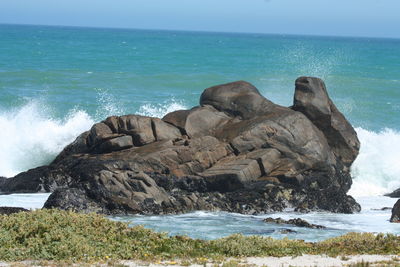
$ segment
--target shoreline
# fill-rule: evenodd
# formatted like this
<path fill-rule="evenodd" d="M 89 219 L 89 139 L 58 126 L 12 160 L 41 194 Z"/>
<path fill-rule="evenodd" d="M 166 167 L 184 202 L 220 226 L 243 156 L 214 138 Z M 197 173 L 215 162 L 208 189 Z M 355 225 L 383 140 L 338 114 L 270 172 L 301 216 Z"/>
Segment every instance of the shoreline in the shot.
<path fill-rule="evenodd" d="M 399 251 L 400 237 L 392 234 L 350 233 L 337 237 L 317 242 L 307 242 L 303 240 L 277 239 L 269 237 L 234 235 L 214 240 L 206 240 L 194 239 L 187 236 L 169 236 L 165 233 L 158 233 L 140 226 L 131 227 L 126 223 L 111 221 L 104 217 L 94 214 L 80 214 L 69 211 L 51 210 L 39 210 L 30 212 L 23 212 L 0 216 L 0 261 L 25 263 L 50 262 L 73 264 L 80 263 L 125 262 L 135 264 L 130 266 L 137 266 L 140 261 L 165 265 L 175 265 L 179 264 L 187 266 L 196 263 L 218 263 L 245 259 L 248 265 L 263 265 L 267 259 L 273 262 L 289 261 L 289 265 L 294 265 L 288 260 L 297 258 L 301 255 L 315 255 L 298 262 L 307 262 L 307 267 L 312 262 L 325 258 L 324 254 L 347 262 L 355 255 L 381 255 L 380 257 L 362 258 L 354 258 L 354 261 L 389 261 L 393 255 L 400 255 Z"/>
<path fill-rule="evenodd" d="M 366 197 L 356 198 L 358 202 L 362 205 L 362 209 L 361 213 L 349 215 L 345 215 L 328 213 L 316 213 L 301 214 L 289 211 L 281 213 L 272 213 L 255 216 L 237 214 L 233 213 L 219 212 L 195 211 L 183 214 L 175 215 L 145 216 L 140 215 L 108 217 L 106 218 L 116 221 L 129 222 L 131 226 L 138 225 L 142 225 L 149 229 L 159 232 L 167 232 L 171 235 L 187 235 L 193 238 L 208 239 L 206 240 L 221 238 L 237 233 L 241 233 L 245 235 L 269 236 L 275 238 L 282 238 L 287 237 L 291 239 L 301 239 L 312 242 L 324 240 L 340 235 L 346 232 L 379 232 L 396 234 L 400 233 L 400 224 L 389 223 L 391 210 L 382 210 L 382 207 L 388 206 L 393 206 L 396 199 L 382 196 L 380 197 Z M 34 203 L 34 206 L 41 207 L 46 200 L 43 194 L 25 194 L 23 196 L 16 194 L 7 196 L 8 201 L 0 195 L 0 206 L 5 206 L 12 203 L 16 206 L 30 209 L 33 207 L 25 205 Z M 327 226 L 329 228 L 324 230 L 298 228 L 291 225 L 282 225 L 266 224 L 261 221 L 267 217 L 280 218 L 287 220 L 301 218 L 311 223 Z M 286 234 L 281 234 L 282 229 L 285 233 L 288 228 L 298 233 L 291 232 Z M 189 229 L 197 229 L 190 233 Z M 223 225 L 230 225 L 228 228 Z M 38 199 L 34 198 L 37 195 Z"/>
<path fill-rule="evenodd" d="M 385 266 L 398 266 L 400 259 L 400 255 L 384 255 L 362 254 L 360 255 L 356 255 L 331 257 L 326 255 L 305 255 L 294 257 L 285 256 L 283 257 L 255 257 L 233 258 L 229 258 L 222 261 L 205 261 L 200 259 L 199 261 L 191 262 L 179 260 L 160 261 L 156 261 L 124 260 L 110 260 L 102 262 L 86 263 L 73 263 L 53 261 L 30 261 L 8 262 L 0 262 L 0 267 L 21 266 L 103 266 L 136 267 L 142 266 L 151 267 L 163 267 L 167 266 L 182 267 L 186 266 L 195 267 L 208 266 L 206 267 L 219 266 L 257 266 L 280 267 L 288 267 L 292 266 L 305 267 L 316 266 L 325 267 L 350 266 L 360 264 L 365 264 L 359 266 L 374 266 L 382 264 Z"/>

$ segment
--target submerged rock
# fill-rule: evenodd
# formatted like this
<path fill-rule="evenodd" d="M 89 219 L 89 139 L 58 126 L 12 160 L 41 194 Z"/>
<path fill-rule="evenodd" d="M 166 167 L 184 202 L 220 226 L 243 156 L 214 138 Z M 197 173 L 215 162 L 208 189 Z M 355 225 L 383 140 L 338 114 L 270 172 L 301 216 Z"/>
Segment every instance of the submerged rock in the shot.
<path fill-rule="evenodd" d="M 137 213 L 150 214 L 180 213 L 195 210 L 220 210 L 250 214 L 278 211 L 290 208 L 305 212 L 315 210 L 350 213 L 359 211 L 360 207 L 351 196 L 346 195 L 352 183 L 349 168 L 358 153 L 359 143 L 355 131 L 329 98 L 322 80 L 303 76 L 297 80 L 293 107 L 289 108 L 277 105 L 263 97 L 253 85 L 242 81 L 210 87 L 203 92 L 200 99 L 200 105 L 189 110 L 181 110 L 170 113 L 161 119 L 136 115 L 114 116 L 96 124 L 88 131 L 83 133 L 62 151 L 50 165 L 27 171 L 0 183 L 0 192 L 54 192 L 44 206 L 88 212 L 92 211 L 109 214 Z"/>
<path fill-rule="evenodd" d="M 393 208 L 389 207 L 381 207 L 383 208 L 373 209 L 371 210 L 380 211 L 390 210 Z"/>
<path fill-rule="evenodd" d="M 323 229 L 327 228 L 325 226 L 308 223 L 307 221 L 300 218 L 285 220 L 281 218 L 267 218 L 263 220 L 263 221 L 267 223 L 283 224 L 287 224 L 296 226 L 301 227 L 316 229 Z"/>
<path fill-rule="evenodd" d="M 0 207 L 0 215 L 9 215 L 14 213 L 25 212 L 29 212 L 29 210 L 23 208 L 17 207 Z"/>
<path fill-rule="evenodd" d="M 288 229 L 283 229 L 279 230 L 279 233 L 284 234 L 292 234 L 297 233 L 297 231 L 287 228 Z"/>

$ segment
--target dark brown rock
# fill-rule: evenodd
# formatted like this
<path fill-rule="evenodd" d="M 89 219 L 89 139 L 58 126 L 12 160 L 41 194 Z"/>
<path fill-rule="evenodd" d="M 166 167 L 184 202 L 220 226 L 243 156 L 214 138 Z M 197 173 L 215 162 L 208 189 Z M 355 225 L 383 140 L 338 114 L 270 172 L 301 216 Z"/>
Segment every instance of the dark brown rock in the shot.
<path fill-rule="evenodd" d="M 110 139 L 110 138 L 113 134 L 112 130 L 104 123 L 97 123 L 90 128 L 90 133 L 88 137 L 88 142 L 87 142 L 90 147 L 94 147 L 100 144 L 106 140 Z"/>
<path fill-rule="evenodd" d="M 217 133 L 217 137 L 231 144 L 237 154 L 247 153 L 251 151 L 263 148 L 273 148 L 279 151 L 283 157 L 296 160 L 299 164 L 300 169 L 293 171 L 293 175 L 306 169 L 317 168 L 328 168 L 336 163 L 328 143 L 322 133 L 302 114 L 283 107 L 279 112 L 269 114 L 251 119 L 229 124 L 224 127 Z"/>
<path fill-rule="evenodd" d="M 140 116 L 134 115 L 127 115 L 119 117 L 119 128 L 118 132 L 121 133 L 132 136 L 134 145 L 137 146 L 141 146 L 157 141 L 153 131 L 151 120 L 151 118 L 147 117 Z"/>
<path fill-rule="evenodd" d="M 257 88 L 245 81 L 239 81 L 215 86 L 206 89 L 202 94 L 200 100 L 200 106 L 209 105 L 232 116 L 238 116 L 244 119 L 249 119 L 259 115 L 266 114 L 276 107 L 272 102 L 262 97 Z"/>
<path fill-rule="evenodd" d="M 312 224 L 300 218 L 285 220 L 281 218 L 272 218 L 270 217 L 263 220 L 263 221 L 267 223 L 284 224 L 288 224 L 293 225 L 298 227 L 302 227 L 316 229 L 324 229 L 327 227 L 320 225 Z"/>
<path fill-rule="evenodd" d="M 49 209 L 53 208 L 57 208 L 65 210 L 79 211 L 87 213 L 95 212 L 96 213 L 105 213 L 108 211 L 102 209 L 100 205 L 99 205 L 87 196 L 87 194 L 83 190 L 75 188 L 58 188 L 52 193 L 45 203 L 43 207 Z"/>
<path fill-rule="evenodd" d="M 6 194 L 11 193 L 24 193 L 43 192 L 50 191 L 56 182 L 54 181 L 54 177 L 52 177 L 47 166 L 42 166 L 19 174 L 12 178 L 5 179 L 0 185 L 0 193 Z"/>
<path fill-rule="evenodd" d="M 181 138 L 182 135 L 179 129 L 157 118 L 152 118 L 152 123 L 153 131 L 156 141 L 174 140 L 178 138 Z"/>
<path fill-rule="evenodd" d="M 329 97 L 324 83 L 321 79 L 310 77 L 301 77 L 296 80 L 296 85 L 293 109 L 301 112 L 307 116 L 313 124 L 321 130 L 325 136 L 334 154 L 342 161 L 345 166 L 349 167 L 358 155 L 360 144 L 355 131 L 348 121 L 345 118 L 338 110 Z"/>
<path fill-rule="evenodd" d="M 162 118 L 162 120 L 175 126 L 179 128 L 180 130 L 185 131 L 186 121 L 188 114 L 192 111 L 190 110 L 178 110 L 167 114 Z"/>
<path fill-rule="evenodd" d="M 245 183 L 252 181 L 256 181 L 262 174 L 260 167 L 257 160 L 251 159 L 244 159 L 235 159 L 226 161 L 215 165 L 200 174 L 208 183 L 213 185 L 212 189 L 223 192 L 226 191 L 234 191 L 235 189 L 242 188 Z"/>
<path fill-rule="evenodd" d="M 286 228 L 288 229 L 281 229 L 278 231 L 282 234 L 286 234 L 297 233 L 297 231 L 290 229 Z"/>
<path fill-rule="evenodd" d="M 392 209 L 392 214 L 390 220 L 390 222 L 395 223 L 400 223 L 400 200 L 398 200 L 395 204 L 393 208 Z"/>
<path fill-rule="evenodd" d="M 351 135 L 351 127 L 330 101 L 323 86 L 312 78 L 310 88 L 301 89 L 302 79 L 297 84 L 295 110 L 277 105 L 264 98 L 253 85 L 242 81 L 211 87 L 202 94 L 199 107 L 173 112 L 160 119 L 136 115 L 114 116 L 96 124 L 64 149 L 50 165 L 27 171 L 9 179 L 0 179 L 0 192 L 54 192 L 44 206 L 88 212 L 96 212 L 108 214 L 155 214 L 178 213 L 196 210 L 220 210 L 250 214 L 280 211 L 289 208 L 302 212 L 317 210 L 350 213 L 359 211 L 360 207 L 351 196 L 346 196 L 351 184 L 349 167 L 358 150 L 356 137 Z M 307 90 L 314 90 L 316 96 L 312 102 L 308 102 Z M 332 140 L 339 135 L 338 144 Z"/>
<path fill-rule="evenodd" d="M 392 210 L 392 208 L 390 207 L 381 207 L 383 208 L 373 209 L 371 210 L 381 211 Z"/>
<path fill-rule="evenodd" d="M 54 163 L 58 162 L 69 156 L 73 154 L 77 154 L 89 152 L 88 137 L 90 135 L 90 131 L 86 131 L 78 136 L 72 143 L 66 146 L 63 150 L 56 158 L 53 162 Z"/>
<path fill-rule="evenodd" d="M 196 107 L 188 111 L 177 111 L 166 115 L 163 120 L 170 123 L 183 130 L 184 134 L 186 134 L 192 138 L 207 135 L 213 135 L 214 131 L 232 119 L 232 118 L 224 113 L 217 110 L 211 106 L 206 105 L 201 107 Z"/>
<path fill-rule="evenodd" d="M 397 189 L 390 193 L 384 195 L 392 198 L 400 198 L 400 188 L 398 189 Z"/>
<path fill-rule="evenodd" d="M 270 148 L 271 149 L 261 149 L 255 150 L 246 154 L 246 158 L 251 159 L 257 160 L 258 164 L 259 164 L 262 176 L 266 176 L 270 174 L 275 168 L 276 170 L 277 163 L 281 155 L 281 154 L 278 150 Z"/>
<path fill-rule="evenodd" d="M 133 147 L 133 141 L 131 136 L 127 135 L 123 136 L 121 136 L 107 140 L 100 144 L 95 150 L 101 153 L 105 153 L 110 152 L 117 151 Z"/>
<path fill-rule="evenodd" d="M 5 177 L 1 177 L 0 175 L 0 189 L 2 185 L 6 182 L 7 178 Z"/>
<path fill-rule="evenodd" d="M 0 215 L 8 215 L 21 212 L 29 212 L 29 210 L 23 208 L 17 207 L 0 207 Z"/>

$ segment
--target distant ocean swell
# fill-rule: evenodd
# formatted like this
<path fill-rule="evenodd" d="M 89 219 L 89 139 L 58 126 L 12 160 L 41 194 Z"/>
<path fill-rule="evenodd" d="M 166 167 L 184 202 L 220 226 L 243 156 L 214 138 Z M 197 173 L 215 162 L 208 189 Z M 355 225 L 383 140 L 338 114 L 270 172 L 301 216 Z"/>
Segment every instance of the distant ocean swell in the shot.
<path fill-rule="evenodd" d="M 34 100 L 17 109 L 10 111 L 0 111 L 0 124 L 3 129 L 0 133 L 0 176 L 11 177 L 21 172 L 50 162 L 64 147 L 75 139 L 80 133 L 89 129 L 93 123 L 111 115 L 128 113 L 118 109 L 118 105 L 106 94 L 100 93 L 99 102 L 105 102 L 96 112 L 94 116 L 90 116 L 85 110 L 72 110 L 62 119 L 53 119 L 48 112 L 44 111 L 45 103 Z M 385 129 L 379 132 L 375 132 L 360 128 L 356 128 L 361 144 L 360 154 L 352 166 L 353 184 L 349 194 L 357 197 L 364 196 L 375 196 L 384 194 L 400 187 L 400 152 L 400 132 L 390 129 Z M 175 110 L 188 108 L 183 104 L 172 99 L 172 100 L 162 104 L 143 104 L 135 113 L 150 116 L 161 117 L 167 113 Z"/>

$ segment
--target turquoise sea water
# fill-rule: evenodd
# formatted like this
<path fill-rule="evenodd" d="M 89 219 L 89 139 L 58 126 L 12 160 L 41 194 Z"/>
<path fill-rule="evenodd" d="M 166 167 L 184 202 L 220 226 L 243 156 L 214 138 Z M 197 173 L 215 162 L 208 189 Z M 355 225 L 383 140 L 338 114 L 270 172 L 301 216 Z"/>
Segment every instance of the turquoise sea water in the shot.
<path fill-rule="evenodd" d="M 400 39 L 349 38 L 252 34 L 157 31 L 33 26 L 0 25 L 0 176 L 12 176 L 22 171 L 48 163 L 70 142 L 80 133 L 90 128 L 93 123 L 112 115 L 135 113 L 160 117 L 173 110 L 187 108 L 197 105 L 201 93 L 206 87 L 237 80 L 245 80 L 254 84 L 264 96 L 277 103 L 288 106 L 292 104 L 295 79 L 300 76 L 316 76 L 324 79 L 331 97 L 338 107 L 356 128 L 362 144 L 360 154 L 352 169 L 354 183 L 350 193 L 356 196 L 378 196 L 400 186 Z"/>
<path fill-rule="evenodd" d="M 372 39 L 271 35 L 129 30 L 0 25 L 0 107 L 3 112 L 21 106 L 34 99 L 45 101 L 55 118 L 63 118 L 73 109 L 83 110 L 96 119 L 100 119 L 109 114 L 98 113 L 104 108 L 104 101 L 98 101 L 102 94 L 106 94 L 116 105 L 117 113 L 138 112 L 143 105 L 150 104 L 155 106 L 175 101 L 189 107 L 197 104 L 199 96 L 204 89 L 210 86 L 236 80 L 246 80 L 254 84 L 267 97 L 283 105 L 291 105 L 295 79 L 299 76 L 306 75 L 322 77 L 326 82 L 331 96 L 354 125 L 370 130 L 380 130 L 386 127 L 400 129 L 400 60 L 400 39 Z"/>

